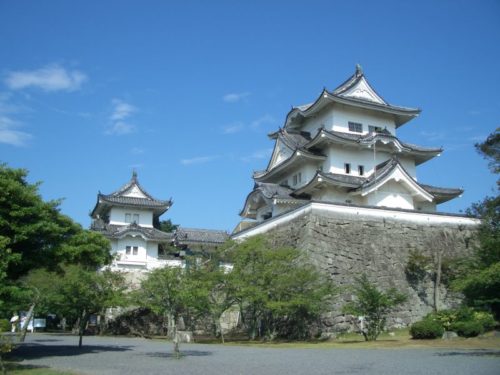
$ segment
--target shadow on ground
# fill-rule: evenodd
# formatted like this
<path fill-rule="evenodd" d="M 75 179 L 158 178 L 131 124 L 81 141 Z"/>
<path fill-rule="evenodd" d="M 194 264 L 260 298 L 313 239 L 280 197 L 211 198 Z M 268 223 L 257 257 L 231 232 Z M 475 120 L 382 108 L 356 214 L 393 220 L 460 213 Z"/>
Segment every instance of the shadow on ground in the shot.
<path fill-rule="evenodd" d="M 12 357 L 21 357 L 25 359 L 34 359 L 46 357 L 61 356 L 74 356 L 86 354 L 105 352 L 122 352 L 132 350 L 132 346 L 106 346 L 84 345 L 81 349 L 76 346 L 64 345 L 53 345 L 47 346 L 39 344 L 29 343 L 17 347 L 11 354 Z"/>
<path fill-rule="evenodd" d="M 213 354 L 213 353 L 208 351 L 186 350 L 181 350 L 181 354 L 180 352 L 181 357 L 196 357 L 209 356 Z M 150 352 L 148 353 L 144 353 L 144 355 L 149 357 L 156 358 L 173 358 L 177 359 L 174 353 L 170 352 Z"/>
<path fill-rule="evenodd" d="M 472 351 L 468 350 L 470 351 L 463 351 L 465 352 L 457 351 L 441 353 L 437 353 L 434 355 L 443 357 L 450 356 L 463 356 L 478 357 L 489 356 L 500 357 L 500 351 L 494 350 L 476 350 Z"/>

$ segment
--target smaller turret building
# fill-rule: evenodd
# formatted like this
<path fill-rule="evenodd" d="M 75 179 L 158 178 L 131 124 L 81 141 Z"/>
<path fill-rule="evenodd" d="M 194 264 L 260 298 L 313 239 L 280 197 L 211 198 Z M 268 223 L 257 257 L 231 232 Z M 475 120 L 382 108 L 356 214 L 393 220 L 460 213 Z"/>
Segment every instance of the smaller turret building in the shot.
<path fill-rule="evenodd" d="M 225 231 L 190 228 L 178 228 L 172 232 L 165 232 L 160 230 L 160 217 L 169 210 L 173 203 L 171 199 L 167 200 L 160 200 L 153 197 L 139 184 L 136 171 L 132 173 L 130 181 L 111 194 L 98 193 L 97 202 L 90 215 L 92 219 L 91 229 L 101 233 L 111 241 L 111 249 L 114 259 L 111 268 L 116 270 L 129 271 L 146 271 L 165 266 L 178 267 L 184 267 L 186 255 L 203 256 L 227 241 L 228 235 Z"/>

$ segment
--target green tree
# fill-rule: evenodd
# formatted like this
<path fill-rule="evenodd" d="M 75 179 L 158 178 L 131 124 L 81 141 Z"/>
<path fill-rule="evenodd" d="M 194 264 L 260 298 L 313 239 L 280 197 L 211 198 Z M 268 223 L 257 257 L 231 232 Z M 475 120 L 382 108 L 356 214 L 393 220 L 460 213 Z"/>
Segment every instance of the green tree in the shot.
<path fill-rule="evenodd" d="M 84 230 L 69 218 L 59 212 L 59 200 L 44 202 L 38 191 L 40 183 L 30 184 L 27 180 L 27 171 L 23 169 L 12 169 L 1 163 L 0 168 L 0 309 L 6 313 L 7 301 L 9 310 L 20 305 L 24 300 L 26 292 L 19 280 L 29 272 L 39 268 L 55 270 L 63 263 L 79 263 L 90 269 L 103 265 L 111 260 L 109 252 L 110 247 L 109 241 L 99 234 Z"/>
<path fill-rule="evenodd" d="M 361 331 L 366 341 L 375 341 L 385 327 L 387 316 L 396 306 L 406 301 L 407 296 L 399 292 L 394 287 L 386 291 L 381 291 L 373 284 L 372 284 L 364 273 L 361 277 L 357 278 L 353 289 L 356 299 L 346 304 L 343 309 L 343 313 L 351 314 L 356 316 L 363 317 L 363 327 Z"/>
<path fill-rule="evenodd" d="M 122 274 L 107 270 L 100 272 L 89 270 L 79 265 L 68 265 L 63 267 L 61 272 L 51 272 L 40 269 L 34 271 L 25 278 L 24 284 L 32 295 L 31 300 L 35 302 L 39 311 L 52 312 L 64 317 L 77 326 L 79 338 L 78 346 L 81 347 L 85 329 L 92 314 L 100 314 L 105 309 L 109 307 L 124 306 L 126 285 Z"/>
<path fill-rule="evenodd" d="M 482 220 L 476 235 L 477 243 L 473 256 L 465 261 L 461 275 L 453 283 L 453 287 L 464 294 L 466 303 L 470 306 L 491 310 L 495 315 L 500 320 L 500 271 L 500 226 L 500 196 L 497 189 L 497 195 L 485 198 L 480 202 L 473 204 L 467 213 Z M 492 172 L 498 174 L 500 170 L 500 130 L 496 129 L 483 143 L 476 144 L 476 148 L 489 162 L 489 166 Z"/>
<path fill-rule="evenodd" d="M 137 292 L 135 299 L 140 306 L 150 308 L 153 312 L 168 317 L 169 335 L 172 338 L 174 346 L 174 355 L 178 358 L 180 357 L 179 340 L 177 329 L 177 323 L 182 314 L 186 309 L 195 304 L 199 303 L 198 292 L 189 287 L 194 284 L 188 282 L 187 276 L 183 269 L 175 267 L 165 267 L 156 269 L 149 273 L 146 279 L 142 281 L 140 289 Z"/>
<path fill-rule="evenodd" d="M 277 336 L 292 338 L 303 338 L 307 337 L 309 325 L 318 319 L 320 315 L 328 309 L 335 290 L 330 282 L 311 264 L 303 253 L 296 249 L 284 247 L 274 247 L 266 237 L 256 236 L 238 244 L 234 244 L 230 251 L 230 255 L 234 265 L 232 273 L 234 278 L 235 295 L 243 312 L 241 317 L 245 317 L 250 337 L 264 336 L 270 340 Z"/>

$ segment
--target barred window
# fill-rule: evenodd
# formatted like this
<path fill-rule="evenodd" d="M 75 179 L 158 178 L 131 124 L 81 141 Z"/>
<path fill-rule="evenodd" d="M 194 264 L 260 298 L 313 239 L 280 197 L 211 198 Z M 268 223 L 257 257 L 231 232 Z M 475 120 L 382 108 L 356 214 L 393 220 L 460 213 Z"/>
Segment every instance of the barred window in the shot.
<path fill-rule="evenodd" d="M 349 131 L 353 132 L 362 133 L 363 129 L 363 127 L 361 123 L 352 122 L 348 122 L 349 130 Z"/>

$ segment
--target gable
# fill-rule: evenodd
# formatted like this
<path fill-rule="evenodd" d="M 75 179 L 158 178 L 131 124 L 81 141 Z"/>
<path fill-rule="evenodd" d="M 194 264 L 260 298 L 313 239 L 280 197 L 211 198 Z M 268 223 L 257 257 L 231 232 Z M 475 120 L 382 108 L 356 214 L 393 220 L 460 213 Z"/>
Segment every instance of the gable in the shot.
<path fill-rule="evenodd" d="M 122 194 L 122 196 L 138 198 L 143 198 L 148 199 L 149 197 L 145 195 L 137 185 L 133 185 L 132 187 Z"/>
<path fill-rule="evenodd" d="M 268 171 L 272 169 L 284 161 L 291 157 L 294 151 L 283 143 L 280 139 L 277 139 L 269 165 L 267 169 Z"/>
<path fill-rule="evenodd" d="M 373 90 L 364 77 L 361 77 L 356 84 L 355 84 L 350 88 L 338 96 L 360 99 L 370 101 L 379 104 L 386 105 L 387 103 Z"/>

